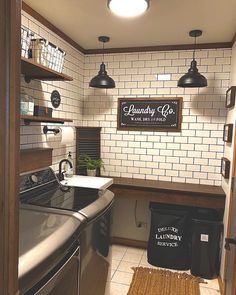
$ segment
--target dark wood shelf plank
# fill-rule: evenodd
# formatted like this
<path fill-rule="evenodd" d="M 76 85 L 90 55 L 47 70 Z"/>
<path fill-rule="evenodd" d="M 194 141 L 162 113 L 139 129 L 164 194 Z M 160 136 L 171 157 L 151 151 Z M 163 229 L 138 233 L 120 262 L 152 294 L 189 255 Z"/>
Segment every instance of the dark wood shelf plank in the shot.
<path fill-rule="evenodd" d="M 62 73 L 60 73 L 42 65 L 35 62 L 33 60 L 22 57 L 21 58 L 21 73 L 25 75 L 26 80 L 37 79 L 41 80 L 56 81 L 71 81 L 74 79 L 73 78 L 69 76 Z"/>
<path fill-rule="evenodd" d="M 30 149 L 24 149 L 20 150 L 20 173 L 26 172 L 38 169 L 47 167 L 51 165 L 52 165 L 52 153 L 53 149 L 51 148 L 34 148 Z"/>
<path fill-rule="evenodd" d="M 195 184 L 181 183 L 162 181 L 146 180 L 126 178 L 120 178 L 114 177 L 114 183 L 109 189 L 114 192 L 116 197 L 135 199 L 143 199 L 148 201 L 180 205 L 202 207 L 207 208 L 224 209 L 225 203 L 225 194 L 222 187 L 206 185 Z"/>
<path fill-rule="evenodd" d="M 21 114 L 20 119 L 24 120 L 26 124 L 32 122 L 36 122 L 53 123 L 57 123 L 64 124 L 64 122 L 72 122 L 74 121 L 70 119 L 60 118 L 43 117 L 39 116 L 22 115 Z"/>

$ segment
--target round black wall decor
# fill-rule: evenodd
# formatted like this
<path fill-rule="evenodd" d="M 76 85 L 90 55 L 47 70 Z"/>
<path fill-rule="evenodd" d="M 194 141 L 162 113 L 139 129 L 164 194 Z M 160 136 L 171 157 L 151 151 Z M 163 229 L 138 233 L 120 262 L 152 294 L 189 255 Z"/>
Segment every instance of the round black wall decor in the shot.
<path fill-rule="evenodd" d="M 61 98 L 60 93 L 56 90 L 54 90 L 51 94 L 51 101 L 52 105 L 54 108 L 58 108 L 59 107 L 61 102 Z"/>

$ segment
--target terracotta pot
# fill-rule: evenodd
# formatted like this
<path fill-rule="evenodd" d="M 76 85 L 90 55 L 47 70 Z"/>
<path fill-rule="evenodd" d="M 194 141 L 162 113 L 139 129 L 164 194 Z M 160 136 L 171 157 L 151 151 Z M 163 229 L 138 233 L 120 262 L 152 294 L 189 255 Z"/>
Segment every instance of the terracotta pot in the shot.
<path fill-rule="evenodd" d="M 87 176 L 96 176 L 96 169 L 92 170 L 87 169 Z"/>

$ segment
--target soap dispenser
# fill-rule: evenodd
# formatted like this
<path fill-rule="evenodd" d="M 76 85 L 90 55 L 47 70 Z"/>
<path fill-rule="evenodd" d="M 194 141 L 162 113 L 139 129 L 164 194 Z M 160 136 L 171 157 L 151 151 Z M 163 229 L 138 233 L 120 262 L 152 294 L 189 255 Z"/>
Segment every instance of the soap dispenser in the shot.
<path fill-rule="evenodd" d="M 66 165 L 66 171 L 65 176 L 68 177 L 72 177 L 73 175 L 73 162 L 71 152 L 69 152 L 67 159 L 70 163 L 71 163 L 72 167 L 71 169 L 69 164 Z"/>

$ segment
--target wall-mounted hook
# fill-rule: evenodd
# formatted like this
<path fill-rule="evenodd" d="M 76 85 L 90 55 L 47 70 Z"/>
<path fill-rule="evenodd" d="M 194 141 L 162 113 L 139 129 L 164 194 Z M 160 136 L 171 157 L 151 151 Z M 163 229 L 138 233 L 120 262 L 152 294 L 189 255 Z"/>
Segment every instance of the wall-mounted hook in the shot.
<path fill-rule="evenodd" d="M 60 131 L 60 129 L 58 128 L 48 128 L 48 126 L 44 126 L 43 131 L 44 134 L 47 134 L 49 132 L 53 132 L 54 134 L 55 135 L 59 133 Z"/>

